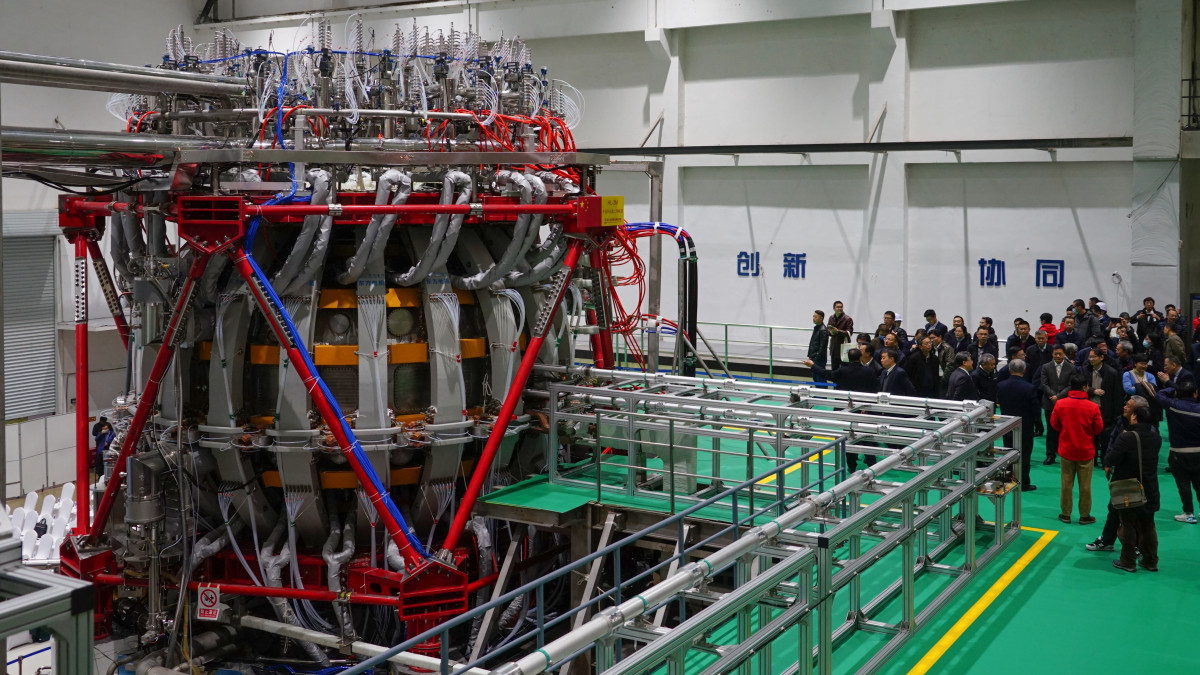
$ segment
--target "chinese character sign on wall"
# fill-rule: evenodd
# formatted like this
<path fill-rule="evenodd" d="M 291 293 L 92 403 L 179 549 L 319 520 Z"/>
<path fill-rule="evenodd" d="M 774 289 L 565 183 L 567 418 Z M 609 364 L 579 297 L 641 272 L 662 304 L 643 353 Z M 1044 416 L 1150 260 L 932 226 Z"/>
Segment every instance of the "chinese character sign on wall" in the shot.
<path fill-rule="evenodd" d="M 743 277 L 757 277 L 761 275 L 760 252 L 752 252 L 740 251 L 737 256 L 737 275 Z"/>
<path fill-rule="evenodd" d="M 783 253 L 783 278 L 797 278 L 802 279 L 806 278 L 806 253 Z"/>
<path fill-rule="evenodd" d="M 1005 274 L 1005 265 L 1004 261 L 993 258 L 990 259 L 980 258 L 978 262 L 980 267 L 980 287 L 1000 287 L 1006 285 Z"/>
<path fill-rule="evenodd" d="M 1064 287 L 1064 280 L 1065 260 L 1036 259 L 1035 281 L 1036 287 L 1055 288 L 1060 288 Z"/>

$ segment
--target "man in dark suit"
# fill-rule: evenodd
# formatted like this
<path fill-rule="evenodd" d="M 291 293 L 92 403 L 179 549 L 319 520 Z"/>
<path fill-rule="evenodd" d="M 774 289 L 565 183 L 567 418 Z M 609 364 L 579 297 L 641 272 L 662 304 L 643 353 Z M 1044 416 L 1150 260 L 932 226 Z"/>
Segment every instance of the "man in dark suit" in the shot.
<path fill-rule="evenodd" d="M 1067 315 L 1063 321 L 1063 328 L 1056 335 L 1054 341 L 1055 345 L 1075 344 L 1077 348 L 1081 348 L 1085 345 L 1086 337 L 1076 331 L 1076 318 L 1072 315 Z"/>
<path fill-rule="evenodd" d="M 1040 329 L 1034 333 L 1034 345 L 1025 351 L 1026 373 L 1026 380 L 1033 384 L 1038 392 L 1039 405 L 1042 397 L 1040 386 L 1040 374 L 1039 370 L 1042 365 L 1052 360 L 1052 349 L 1047 332 Z M 1034 430 L 1035 436 L 1041 436 L 1044 432 L 1043 419 L 1040 414 L 1035 423 Z"/>
<path fill-rule="evenodd" d="M 955 369 L 951 374 L 947 383 L 946 398 L 954 400 L 979 400 L 979 393 L 971 377 L 971 370 L 974 364 L 971 355 L 966 352 L 959 352 L 954 358 Z"/>
<path fill-rule="evenodd" d="M 868 393 L 875 393 L 879 392 L 880 376 L 873 370 L 874 362 L 869 351 L 852 348 L 847 353 L 849 361 L 837 370 L 828 370 L 813 363 L 811 359 L 806 359 L 804 363 L 812 369 L 814 376 L 824 377 L 835 384 L 839 390 Z M 849 474 L 856 471 L 858 457 L 856 453 L 846 452 L 846 468 Z M 874 457 L 863 458 L 869 465 L 874 463 Z M 868 344 L 865 349 L 871 349 Z"/>
<path fill-rule="evenodd" d="M 883 368 L 879 381 L 880 392 L 905 396 L 916 396 L 917 394 L 909 376 L 898 364 L 899 354 L 897 350 L 892 348 L 885 348 L 881 353 L 880 361 Z"/>
<path fill-rule="evenodd" d="M 814 325 L 808 348 L 808 358 L 824 369 L 827 363 L 829 340 L 828 330 L 824 323 L 825 313 L 820 309 L 814 310 L 813 319 Z M 814 375 L 814 381 L 823 382 L 824 378 L 817 379 Z"/>
<path fill-rule="evenodd" d="M 924 327 L 927 333 L 932 333 L 934 329 L 940 328 L 944 333 L 948 331 L 947 327 L 939 321 L 935 310 L 931 308 L 925 311 L 924 316 L 926 323 Z"/>
<path fill-rule="evenodd" d="M 1033 450 L 1034 428 L 1035 421 L 1040 418 L 1040 408 L 1037 398 L 1037 389 L 1023 377 L 1028 365 L 1018 358 L 1009 362 L 1007 367 L 1012 376 L 997 384 L 997 403 L 1002 414 L 1021 417 L 1022 421 L 1020 430 L 1021 440 L 1021 471 L 1022 491 L 1032 491 L 1037 488 L 1031 483 L 1030 474 L 1031 455 Z M 1005 442 L 1011 445 L 1013 439 L 1011 434 L 1006 436 Z"/>
<path fill-rule="evenodd" d="M 1099 406 L 1104 426 L 1103 430 L 1096 437 L 1097 461 L 1102 462 L 1101 455 L 1108 448 L 1112 430 L 1121 416 L 1124 406 L 1125 394 L 1121 381 L 1121 375 L 1105 361 L 1102 345 L 1095 345 L 1088 355 L 1088 366 L 1083 370 L 1088 379 L 1088 394 L 1090 400 Z"/>
<path fill-rule="evenodd" d="M 1191 381 L 1194 386 L 1197 383 L 1192 372 L 1183 367 L 1182 362 L 1174 357 L 1165 357 L 1163 367 L 1163 371 L 1158 373 L 1157 376 L 1163 387 L 1167 387 L 1178 388 L 1179 384 L 1185 381 Z"/>
<path fill-rule="evenodd" d="M 856 348 L 848 351 L 847 355 L 850 360 L 836 371 L 828 370 L 807 358 L 804 362 L 813 372 L 814 377 L 819 376 L 826 378 L 841 390 L 868 393 L 878 393 L 879 381 L 878 376 L 870 366 L 863 364 L 862 360 L 863 352 Z"/>
<path fill-rule="evenodd" d="M 1075 366 L 1067 359 L 1064 347 L 1056 344 L 1053 348 L 1051 361 L 1042 365 L 1040 369 L 1041 374 L 1039 384 L 1042 394 L 1042 405 L 1046 421 L 1045 425 L 1046 437 L 1046 457 L 1042 464 L 1047 465 L 1055 463 L 1058 451 L 1059 433 L 1050 423 L 1052 412 L 1057 401 L 1066 397 L 1070 389 L 1071 377 L 1077 372 Z"/>

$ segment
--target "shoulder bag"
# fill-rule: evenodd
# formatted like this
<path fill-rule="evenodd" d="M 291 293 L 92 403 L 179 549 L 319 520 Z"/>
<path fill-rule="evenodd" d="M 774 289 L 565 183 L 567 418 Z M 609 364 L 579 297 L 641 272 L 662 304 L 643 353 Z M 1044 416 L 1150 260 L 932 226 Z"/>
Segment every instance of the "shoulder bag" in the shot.
<path fill-rule="evenodd" d="M 1137 446 L 1138 456 L 1138 478 L 1130 478 L 1111 481 L 1109 486 L 1110 492 L 1110 503 L 1114 509 L 1123 510 L 1137 508 L 1146 504 L 1146 498 L 1141 479 L 1142 475 L 1142 463 L 1140 435 L 1133 431 Z"/>

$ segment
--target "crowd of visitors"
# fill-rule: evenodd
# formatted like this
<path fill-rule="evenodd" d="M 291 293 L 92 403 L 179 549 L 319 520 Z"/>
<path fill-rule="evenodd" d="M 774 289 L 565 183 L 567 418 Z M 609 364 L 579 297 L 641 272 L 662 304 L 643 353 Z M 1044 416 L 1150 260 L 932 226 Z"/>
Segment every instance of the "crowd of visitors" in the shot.
<path fill-rule="evenodd" d="M 1157 474 L 1162 441 L 1157 428 L 1165 416 L 1168 427 L 1168 471 L 1175 477 L 1182 508 L 1175 521 L 1197 524 L 1193 491 L 1200 499 L 1200 398 L 1193 370 L 1200 357 L 1200 314 L 1188 325 L 1172 304 L 1159 311 L 1153 298 L 1145 298 L 1141 308 L 1111 317 L 1106 303 L 1095 297 L 1075 300 L 1057 321 L 1051 312 L 1039 315 L 1037 328 L 1022 316 L 1014 319 L 1012 335 L 1001 341 L 991 317 L 982 317 L 972 331 L 962 316 L 954 316 L 949 327 L 940 321 L 934 309 L 925 310 L 923 323 L 909 334 L 900 315 L 888 310 L 873 332 L 858 332 L 840 300 L 827 320 L 824 311 L 815 310 L 807 363 L 815 381 L 858 392 L 886 392 L 903 396 L 994 401 L 1002 414 L 1021 417 L 1022 490 L 1037 490 L 1029 478 L 1034 436 L 1046 436 L 1045 466 L 1060 463 L 1060 521 L 1071 524 L 1077 484 L 1079 524 L 1094 524 L 1091 483 L 1094 468 L 1100 466 L 1115 487 L 1107 502 L 1104 530 L 1087 548 L 1094 551 L 1114 551 L 1118 539 L 1123 549 L 1113 566 L 1133 573 L 1137 564 L 1150 571 L 1158 570 L 1157 539 L 1153 516 L 1161 507 Z M 1123 487 L 1137 485 L 1132 502 Z"/>

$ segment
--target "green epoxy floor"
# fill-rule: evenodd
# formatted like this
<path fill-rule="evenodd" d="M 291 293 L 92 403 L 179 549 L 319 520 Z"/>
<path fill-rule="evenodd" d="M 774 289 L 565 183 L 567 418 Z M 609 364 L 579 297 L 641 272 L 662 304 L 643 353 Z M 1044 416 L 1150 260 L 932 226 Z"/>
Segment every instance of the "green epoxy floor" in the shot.
<path fill-rule="evenodd" d="M 1023 525 L 1058 532 L 1045 547 L 926 672 L 933 673 L 1051 673 L 1192 674 L 1200 671 L 1200 646 L 1194 641 L 1200 633 L 1200 526 L 1177 523 L 1172 516 L 1180 511 L 1179 498 L 1171 474 L 1159 473 L 1163 507 L 1156 519 L 1160 540 L 1160 573 L 1126 573 L 1110 566 L 1117 553 L 1092 553 L 1083 548 L 1101 533 L 1107 489 L 1102 472 L 1093 475 L 1096 524 L 1085 526 L 1058 522 L 1059 466 L 1043 466 L 1044 438 L 1035 439 L 1032 480 L 1041 489 L 1023 495 Z M 1002 575 L 1037 542 L 1042 532 L 1025 531 L 881 669 L 880 673 L 908 673 Z M 528 498 L 556 508 L 582 504 L 595 498 L 594 490 L 526 482 L 491 494 L 485 499 L 531 506 Z M 835 673 L 855 673 L 887 639 L 882 635 L 859 633 L 835 650 Z M 781 672 L 795 657 L 794 629 L 778 641 L 771 672 Z M 918 582 L 918 608 L 951 581 L 948 576 L 924 575 Z M 733 644 L 737 637 L 732 622 L 713 635 L 713 643 Z M 698 672 L 714 658 L 693 651 L 685 671 Z M 889 621 L 894 607 L 888 607 L 879 619 Z M 879 565 L 899 566 L 886 557 Z M 986 535 L 979 536 L 980 547 L 988 541 Z M 621 502 L 606 495 L 605 502 Z M 1160 462 L 1165 467 L 1165 447 Z"/>

